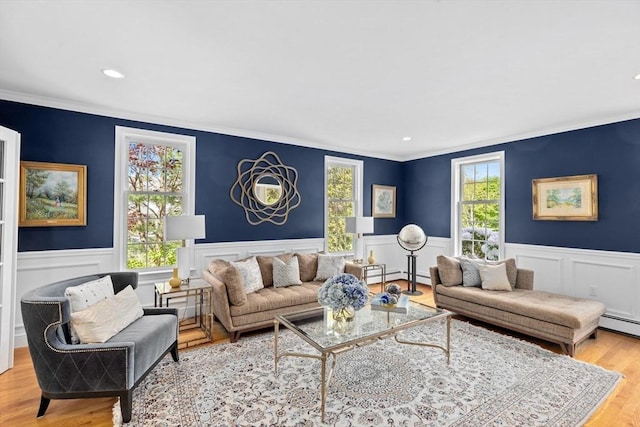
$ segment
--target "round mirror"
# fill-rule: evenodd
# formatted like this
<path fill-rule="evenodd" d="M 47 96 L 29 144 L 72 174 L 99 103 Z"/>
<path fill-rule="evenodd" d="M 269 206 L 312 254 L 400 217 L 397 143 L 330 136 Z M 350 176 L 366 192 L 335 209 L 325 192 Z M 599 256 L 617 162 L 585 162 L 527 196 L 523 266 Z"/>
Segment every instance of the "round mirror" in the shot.
<path fill-rule="evenodd" d="M 261 174 L 256 180 L 254 184 L 253 191 L 255 197 L 262 205 L 269 206 L 276 204 L 282 197 L 282 185 L 276 176 L 269 174 Z"/>

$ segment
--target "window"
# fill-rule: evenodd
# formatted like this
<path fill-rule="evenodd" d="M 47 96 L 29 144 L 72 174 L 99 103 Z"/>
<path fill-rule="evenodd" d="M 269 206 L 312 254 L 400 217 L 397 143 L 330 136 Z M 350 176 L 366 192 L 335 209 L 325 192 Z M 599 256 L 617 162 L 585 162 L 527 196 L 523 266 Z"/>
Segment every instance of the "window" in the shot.
<path fill-rule="evenodd" d="M 362 180 L 363 162 L 361 161 L 325 156 L 325 251 L 329 253 L 343 253 L 354 252 L 355 248 L 354 236 L 345 232 L 345 217 L 362 216 Z"/>
<path fill-rule="evenodd" d="M 195 138 L 186 136 L 121 127 L 116 127 L 116 153 L 114 233 L 114 245 L 120 255 L 120 266 L 129 269 L 152 270 L 175 264 L 175 249 L 181 242 L 164 242 L 164 216 L 192 214 L 194 210 L 195 150 Z"/>
<path fill-rule="evenodd" d="M 452 200 L 454 205 L 452 209 L 452 234 L 454 242 L 455 254 L 474 255 L 482 259 L 495 260 L 502 258 L 504 253 L 504 152 L 498 152 L 489 154 L 452 160 Z"/>

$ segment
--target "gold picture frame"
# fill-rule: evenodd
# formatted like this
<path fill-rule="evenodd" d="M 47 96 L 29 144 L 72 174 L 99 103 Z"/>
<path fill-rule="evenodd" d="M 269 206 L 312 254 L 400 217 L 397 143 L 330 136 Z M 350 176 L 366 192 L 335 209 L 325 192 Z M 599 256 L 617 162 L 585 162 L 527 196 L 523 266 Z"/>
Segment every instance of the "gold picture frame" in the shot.
<path fill-rule="evenodd" d="M 376 185 L 372 185 L 372 216 L 375 218 L 396 218 L 396 186 Z"/>
<path fill-rule="evenodd" d="M 19 227 L 64 226 L 86 226 L 86 165 L 81 165 L 20 161 L 20 178 Z"/>
<path fill-rule="evenodd" d="M 533 212 L 533 220 L 593 221 L 598 221 L 598 205 L 597 174 L 551 178 L 532 179 Z"/>

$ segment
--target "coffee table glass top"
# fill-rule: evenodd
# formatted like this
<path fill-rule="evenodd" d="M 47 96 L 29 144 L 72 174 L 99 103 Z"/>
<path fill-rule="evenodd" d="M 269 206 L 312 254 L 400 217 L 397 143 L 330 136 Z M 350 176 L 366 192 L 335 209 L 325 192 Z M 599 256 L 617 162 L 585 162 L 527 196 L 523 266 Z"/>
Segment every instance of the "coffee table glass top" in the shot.
<path fill-rule="evenodd" d="M 372 310 L 370 304 L 356 312 L 355 318 L 349 322 L 336 322 L 332 317 L 331 309 L 325 307 L 277 316 L 277 320 L 322 352 L 333 349 L 359 343 L 364 340 L 387 336 L 421 323 L 450 315 L 449 311 L 428 306 L 410 301 L 407 314 L 391 312 L 382 310 Z"/>

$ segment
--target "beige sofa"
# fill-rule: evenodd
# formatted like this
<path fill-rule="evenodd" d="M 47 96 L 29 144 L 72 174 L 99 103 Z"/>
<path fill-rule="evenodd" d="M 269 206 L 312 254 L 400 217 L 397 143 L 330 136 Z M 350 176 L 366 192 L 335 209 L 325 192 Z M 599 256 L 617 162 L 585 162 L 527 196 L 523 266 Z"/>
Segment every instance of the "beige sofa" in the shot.
<path fill-rule="evenodd" d="M 214 316 L 225 328 L 229 332 L 231 342 L 237 341 L 242 332 L 268 327 L 272 327 L 275 316 L 320 306 L 317 300 L 317 291 L 325 280 L 314 281 L 318 267 L 318 259 L 319 253 L 303 253 L 277 255 L 281 261 L 288 262 L 294 255 L 298 260 L 301 284 L 277 288 L 273 286 L 273 256 L 256 256 L 264 288 L 253 292 L 247 293 L 240 289 L 231 277 L 234 272 L 229 262 L 222 260 L 212 260 L 207 269 L 203 271 L 203 279 L 213 287 L 212 306 Z M 346 262 L 343 272 L 352 274 L 362 280 L 363 275 L 362 266 Z"/>
<path fill-rule="evenodd" d="M 588 337 L 596 338 L 600 316 L 606 311 L 606 307 L 602 302 L 533 290 L 533 271 L 515 267 L 515 261 L 509 259 L 507 267 L 508 276 L 513 287 L 513 291 L 493 291 L 471 286 L 462 286 L 462 270 L 456 271 L 460 264 L 455 265 L 455 258 L 439 256 L 438 265 L 430 268 L 431 282 L 435 302 L 437 306 L 472 318 L 559 344 L 564 352 L 570 356 L 574 355 L 576 345 Z"/>

